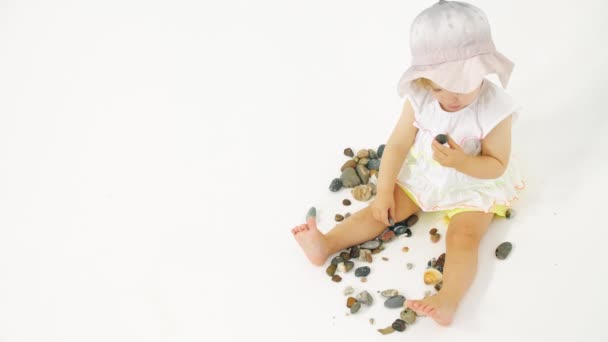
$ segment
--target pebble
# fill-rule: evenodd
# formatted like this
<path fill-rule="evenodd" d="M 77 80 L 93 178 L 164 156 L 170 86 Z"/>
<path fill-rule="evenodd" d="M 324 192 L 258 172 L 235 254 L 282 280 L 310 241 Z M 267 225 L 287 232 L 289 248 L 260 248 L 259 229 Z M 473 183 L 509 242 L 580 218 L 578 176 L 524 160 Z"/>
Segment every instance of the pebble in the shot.
<path fill-rule="evenodd" d="M 336 266 L 340 263 L 344 261 L 346 261 L 339 255 L 335 256 L 331 261 L 331 264 Z"/>
<path fill-rule="evenodd" d="M 395 331 L 392 326 L 390 326 L 382 329 L 378 329 L 377 331 L 384 335 L 386 335 L 394 332 Z"/>
<path fill-rule="evenodd" d="M 416 319 L 416 312 L 408 308 L 404 310 L 403 310 L 400 315 L 401 319 L 407 324 L 412 324 L 414 323 Z"/>
<path fill-rule="evenodd" d="M 361 180 L 362 185 L 363 184 L 369 184 L 370 172 L 365 165 L 359 165 L 356 167 L 357 176 L 358 175 Z M 361 160 L 360 163 L 361 164 Z"/>
<path fill-rule="evenodd" d="M 368 165 L 370 159 L 368 158 L 361 158 L 357 163 L 362 166 L 367 166 L 367 163 Z"/>
<path fill-rule="evenodd" d="M 346 298 L 346 307 L 350 309 L 351 306 L 357 302 L 357 298 L 353 297 L 350 297 Z"/>
<path fill-rule="evenodd" d="M 372 305 L 373 301 L 373 298 L 369 292 L 365 291 L 363 291 L 357 295 L 356 298 L 360 303 L 367 305 Z"/>
<path fill-rule="evenodd" d="M 436 140 L 441 144 L 444 144 L 448 142 L 448 136 L 444 134 L 440 134 L 436 136 L 435 139 Z"/>
<path fill-rule="evenodd" d="M 354 268 L 354 262 L 350 261 L 346 261 L 344 262 L 345 268 L 345 272 L 349 272 L 350 270 Z"/>
<path fill-rule="evenodd" d="M 351 214 L 350 212 L 347 213 L 343 216 L 346 218 L 347 218 L 352 215 Z"/>
<path fill-rule="evenodd" d="M 382 257 L 383 262 L 384 261 L 388 261 L 390 259 L 386 257 Z"/>
<path fill-rule="evenodd" d="M 344 220 L 344 216 L 340 214 L 336 214 L 335 217 L 335 221 L 340 222 Z"/>
<path fill-rule="evenodd" d="M 358 157 L 356 158 L 365 158 L 369 157 L 369 153 L 368 149 L 362 149 L 358 151 L 356 156 Z"/>
<path fill-rule="evenodd" d="M 342 202 L 343 205 L 347 206 L 351 205 L 351 201 L 348 199 L 344 199 Z"/>
<path fill-rule="evenodd" d="M 429 231 L 430 235 L 434 235 L 437 234 L 438 231 L 437 228 L 433 228 Z"/>
<path fill-rule="evenodd" d="M 394 289 L 386 289 L 388 290 L 383 290 L 381 293 L 382 296 L 388 298 L 393 297 L 399 295 L 399 294 L 398 290 Z"/>
<path fill-rule="evenodd" d="M 352 158 L 352 159 L 355 163 L 359 163 L 357 162 L 361 159 L 359 158 L 355 156 L 355 157 Z"/>
<path fill-rule="evenodd" d="M 350 307 L 351 311 L 351 314 L 354 314 L 358 312 L 361 307 L 361 303 L 357 302 L 356 303 L 355 302 L 351 308 Z"/>
<path fill-rule="evenodd" d="M 402 248 L 402 251 L 406 253 L 409 251 L 409 247 L 406 246 Z"/>
<path fill-rule="evenodd" d="M 438 258 L 434 266 L 437 270 L 442 269 L 439 271 L 442 271 L 444 266 L 446 253 L 442 253 Z"/>
<path fill-rule="evenodd" d="M 367 249 L 360 249 L 360 252 L 359 259 L 366 262 L 371 263 L 373 259 L 371 251 Z"/>
<path fill-rule="evenodd" d="M 374 175 L 371 174 L 371 171 L 378 171 L 380 167 L 381 161 L 380 159 L 370 159 L 366 166 L 370 171 L 370 177 Z"/>
<path fill-rule="evenodd" d="M 377 248 L 373 250 L 372 249 L 372 254 L 377 254 L 384 250 L 384 246 L 381 246 Z"/>
<path fill-rule="evenodd" d="M 342 180 L 340 178 L 336 178 L 332 180 L 329 187 L 330 191 L 335 192 L 339 191 L 342 188 L 343 184 Z"/>
<path fill-rule="evenodd" d="M 414 265 L 415 264 L 409 263 L 408 262 L 406 266 L 408 270 L 409 270 L 413 269 Z"/>
<path fill-rule="evenodd" d="M 515 211 L 512 209 L 507 209 L 505 215 L 506 218 L 509 219 L 514 217 L 515 215 Z"/>
<path fill-rule="evenodd" d="M 337 265 L 337 271 L 344 273 L 347 271 L 346 268 L 346 266 L 344 262 L 342 262 Z"/>
<path fill-rule="evenodd" d="M 431 236 L 431 241 L 434 243 L 436 243 L 440 240 L 441 234 L 437 233 L 438 234 L 435 234 Z"/>
<path fill-rule="evenodd" d="M 401 295 L 398 295 L 387 299 L 384 303 L 384 306 L 388 308 L 402 308 L 405 301 L 405 297 Z"/>
<path fill-rule="evenodd" d="M 369 158 L 372 159 L 377 159 L 378 157 L 378 155 L 376 151 L 372 149 L 368 149 L 369 154 Z"/>
<path fill-rule="evenodd" d="M 371 186 L 369 185 L 356 185 L 351 191 L 351 193 L 354 198 L 359 201 L 368 201 L 373 195 L 373 190 Z"/>
<path fill-rule="evenodd" d="M 442 287 L 443 282 L 442 284 L 442 282 L 439 283 L 434 286 L 434 287 L 436 291 L 440 291 Z"/>
<path fill-rule="evenodd" d="M 383 243 L 379 240 L 371 240 L 369 241 L 365 242 L 359 246 L 361 247 L 359 248 L 371 250 L 378 248 Z"/>
<path fill-rule="evenodd" d="M 512 249 L 512 244 L 509 242 L 502 242 L 496 249 L 495 254 L 498 259 L 503 260 L 509 255 Z"/>
<path fill-rule="evenodd" d="M 354 288 L 351 286 L 347 286 L 343 291 L 343 293 L 345 296 L 354 293 Z"/>
<path fill-rule="evenodd" d="M 358 267 L 355 271 L 355 276 L 358 277 L 365 277 L 370 274 L 371 269 L 367 266 L 361 266 L 363 267 Z"/>
<path fill-rule="evenodd" d="M 383 153 L 385 148 L 385 144 L 383 144 L 378 147 L 377 152 L 379 158 L 382 158 Z"/>
<path fill-rule="evenodd" d="M 340 282 L 342 279 L 339 275 L 335 275 L 332 277 L 332 281 L 336 282 Z"/>
<path fill-rule="evenodd" d="M 370 325 L 373 325 L 375 321 L 374 318 L 370 318 L 369 321 Z"/>
<path fill-rule="evenodd" d="M 419 217 L 415 214 L 413 214 L 405 220 L 405 223 L 407 227 L 411 227 L 418 222 Z"/>
<path fill-rule="evenodd" d="M 354 168 L 346 168 L 342 173 L 340 177 L 341 183 L 342 181 L 342 186 L 343 186 L 347 188 L 353 188 L 362 183 L 358 176 Z"/>
<path fill-rule="evenodd" d="M 377 187 L 375 183 L 371 182 L 368 185 L 370 186 L 372 190 L 372 194 L 373 196 L 377 195 Z"/>
<path fill-rule="evenodd" d="M 351 259 L 358 258 L 359 258 L 360 252 L 359 247 L 357 246 L 352 246 L 349 251 L 350 257 Z"/>
<path fill-rule="evenodd" d="M 442 273 L 437 270 L 434 268 L 428 268 L 425 272 L 423 276 L 424 282 L 427 285 L 434 285 L 442 281 Z"/>
<path fill-rule="evenodd" d="M 353 160 L 348 160 L 348 161 L 344 163 L 340 170 L 342 173 L 345 169 L 349 168 L 353 168 L 354 170 L 358 164 Z"/>
<path fill-rule="evenodd" d="M 430 267 L 434 267 L 436 263 L 436 259 L 434 258 L 432 258 L 432 259 L 428 261 L 427 266 Z"/>
<path fill-rule="evenodd" d="M 395 237 L 396 235 L 394 231 L 390 230 L 386 230 L 380 237 L 381 241 L 386 242 L 384 243 L 392 241 Z"/>
<path fill-rule="evenodd" d="M 351 308 L 357 301 L 357 299 L 353 297 L 348 297 L 347 300 L 347 304 L 346 304 L 348 308 Z"/>
<path fill-rule="evenodd" d="M 405 236 L 407 237 L 411 237 L 412 236 L 412 232 L 408 227 L 405 232 Z"/>
<path fill-rule="evenodd" d="M 326 272 L 328 276 L 333 276 L 335 274 L 337 267 L 337 265 L 331 264 L 327 267 Z"/>
<path fill-rule="evenodd" d="M 351 257 L 350 258 L 350 253 L 348 251 L 344 251 L 340 253 L 340 257 L 344 260 L 345 260 L 345 261 L 350 259 Z"/>
<path fill-rule="evenodd" d="M 361 277 L 361 282 L 363 283 L 367 282 L 367 277 Z"/>
<path fill-rule="evenodd" d="M 393 230 L 397 236 L 399 236 L 405 234 L 410 229 L 406 227 L 407 226 L 397 224 L 394 228 L 394 230 Z"/>
<path fill-rule="evenodd" d="M 406 329 L 406 325 L 404 320 L 398 319 L 393 322 L 392 327 L 395 330 L 401 332 L 405 330 Z"/>
<path fill-rule="evenodd" d="M 316 218 L 316 209 L 315 207 L 311 207 L 307 212 L 305 220 L 308 221 L 309 217 Z"/>
<path fill-rule="evenodd" d="M 347 148 L 345 149 L 344 150 L 344 155 L 345 155 L 349 157 L 353 157 L 354 155 L 354 153 L 351 148 Z"/>

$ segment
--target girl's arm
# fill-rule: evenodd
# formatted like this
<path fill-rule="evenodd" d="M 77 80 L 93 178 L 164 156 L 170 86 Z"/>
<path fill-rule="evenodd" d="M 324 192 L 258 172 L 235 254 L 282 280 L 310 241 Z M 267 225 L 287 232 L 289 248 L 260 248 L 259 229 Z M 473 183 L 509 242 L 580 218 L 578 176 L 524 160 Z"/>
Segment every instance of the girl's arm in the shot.
<path fill-rule="evenodd" d="M 496 126 L 482 141 L 482 153 L 478 156 L 471 156 L 467 155 L 466 160 L 457 166 L 456 170 L 476 178 L 489 179 L 494 179 L 502 176 L 505 171 L 508 164 L 511 150 L 511 115 Z"/>
<path fill-rule="evenodd" d="M 409 151 L 413 143 L 418 130 L 413 124 L 414 120 L 414 111 L 408 98 L 404 104 L 401 116 L 385 146 L 381 160 L 381 166 L 378 175 L 377 190 L 379 195 L 384 194 L 388 194 L 392 196 L 394 189 L 395 181 Z"/>

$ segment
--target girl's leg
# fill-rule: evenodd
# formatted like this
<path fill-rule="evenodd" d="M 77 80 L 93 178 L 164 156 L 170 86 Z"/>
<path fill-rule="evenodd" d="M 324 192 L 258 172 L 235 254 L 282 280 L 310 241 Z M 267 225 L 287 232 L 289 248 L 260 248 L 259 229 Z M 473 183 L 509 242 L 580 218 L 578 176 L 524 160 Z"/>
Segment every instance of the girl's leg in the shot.
<path fill-rule="evenodd" d="M 385 224 L 376 220 L 372 215 L 370 206 L 367 206 L 347 218 L 338 224 L 330 231 L 326 234 L 322 234 L 317 228 L 316 223 L 314 218 L 309 218 L 307 223 L 298 226 L 292 229 L 292 233 L 310 261 L 315 265 L 323 265 L 329 256 L 341 250 L 370 240 L 376 237 L 388 227 Z M 405 219 L 421 209 L 395 184 L 394 194 L 395 202 L 395 216 L 393 219 L 397 222 Z"/>
<path fill-rule="evenodd" d="M 446 256 L 443 271 L 443 286 L 438 293 L 422 300 L 406 301 L 405 306 L 412 308 L 419 314 L 431 316 L 440 325 L 449 325 L 460 302 L 474 280 L 477 269 L 478 249 L 480 241 L 487 231 L 494 214 L 476 211 L 459 213 L 453 216 L 449 225 L 446 238 Z"/>

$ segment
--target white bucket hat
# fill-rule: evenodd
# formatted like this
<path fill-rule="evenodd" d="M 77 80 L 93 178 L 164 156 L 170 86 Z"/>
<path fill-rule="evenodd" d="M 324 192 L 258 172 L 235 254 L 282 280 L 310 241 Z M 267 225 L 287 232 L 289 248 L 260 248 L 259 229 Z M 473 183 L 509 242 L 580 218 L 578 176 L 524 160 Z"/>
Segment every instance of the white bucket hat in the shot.
<path fill-rule="evenodd" d="M 413 21 L 410 32 L 410 45 L 412 56 L 412 65 L 403 73 L 398 85 L 398 95 L 403 97 L 412 90 L 412 80 L 423 77 L 431 80 L 445 90 L 456 93 L 468 93 L 473 91 L 482 81 L 486 75 L 494 73 L 498 76 L 503 87 L 506 88 L 514 65 L 510 60 L 496 50 L 491 35 L 490 27 L 486 15 L 478 8 L 465 2 L 440 0 L 439 2 L 421 12 Z"/>

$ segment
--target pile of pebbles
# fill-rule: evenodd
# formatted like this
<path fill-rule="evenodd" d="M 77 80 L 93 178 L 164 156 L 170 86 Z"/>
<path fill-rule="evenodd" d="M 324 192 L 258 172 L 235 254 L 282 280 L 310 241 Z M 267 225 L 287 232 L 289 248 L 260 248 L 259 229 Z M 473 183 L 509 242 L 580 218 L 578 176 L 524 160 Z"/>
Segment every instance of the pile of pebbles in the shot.
<path fill-rule="evenodd" d="M 372 149 L 362 149 L 358 151 L 356 156 L 351 148 L 344 149 L 344 155 L 351 158 L 343 164 L 340 170 L 341 174 L 339 178 L 334 178 L 331 182 L 329 186 L 330 191 L 336 192 L 343 188 L 352 188 L 351 193 L 356 200 L 363 201 L 369 201 L 377 192 L 376 185 L 370 181 L 370 177 L 377 177 L 380 167 L 381 159 L 385 146 L 383 143 L 376 150 Z"/>

